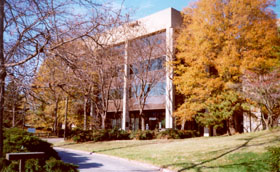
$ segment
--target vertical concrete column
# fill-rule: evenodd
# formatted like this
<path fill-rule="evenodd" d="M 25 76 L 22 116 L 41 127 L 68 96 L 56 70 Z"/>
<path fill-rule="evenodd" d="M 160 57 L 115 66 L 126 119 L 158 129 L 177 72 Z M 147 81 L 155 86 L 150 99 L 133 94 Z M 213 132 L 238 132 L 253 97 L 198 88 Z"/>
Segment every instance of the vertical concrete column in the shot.
<path fill-rule="evenodd" d="M 126 122 L 130 121 L 129 120 L 129 116 L 128 101 L 128 92 L 129 86 L 128 88 L 129 76 L 129 69 L 128 52 L 128 41 L 126 41 L 125 43 L 125 47 L 124 64 L 124 74 L 123 91 L 123 106 L 122 123 L 122 130 L 126 130 Z"/>
<path fill-rule="evenodd" d="M 172 79 L 173 77 L 173 68 L 168 65 L 166 67 L 166 106 L 165 115 L 166 113 L 165 122 L 166 123 L 165 126 L 167 128 L 173 128 L 173 120 L 172 116 L 174 109 L 174 91 Z M 173 58 L 174 50 L 174 46 L 173 39 L 174 29 L 172 28 L 167 28 L 166 31 L 166 62 L 168 63 L 172 62 Z"/>

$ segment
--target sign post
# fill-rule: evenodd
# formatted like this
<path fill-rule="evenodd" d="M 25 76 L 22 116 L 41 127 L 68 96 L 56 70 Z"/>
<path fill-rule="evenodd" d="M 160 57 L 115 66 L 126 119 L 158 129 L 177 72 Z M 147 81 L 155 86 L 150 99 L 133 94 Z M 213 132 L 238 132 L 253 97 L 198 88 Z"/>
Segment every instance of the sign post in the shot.
<path fill-rule="evenodd" d="M 6 159 L 9 160 L 20 160 L 19 168 L 19 172 L 24 172 L 25 170 L 24 171 L 25 165 L 25 160 L 35 158 L 42 158 L 46 155 L 45 154 L 44 152 L 21 152 L 17 153 L 7 153 L 6 155 Z"/>

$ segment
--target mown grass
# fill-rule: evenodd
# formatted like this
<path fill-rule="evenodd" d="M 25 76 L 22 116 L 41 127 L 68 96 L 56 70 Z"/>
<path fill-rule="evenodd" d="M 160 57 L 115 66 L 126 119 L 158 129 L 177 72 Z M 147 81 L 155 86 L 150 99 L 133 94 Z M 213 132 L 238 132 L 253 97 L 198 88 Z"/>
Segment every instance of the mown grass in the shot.
<path fill-rule="evenodd" d="M 58 143 L 56 146 L 98 153 L 106 154 L 143 162 L 179 171 L 230 171 L 234 172 L 263 171 L 268 171 L 268 167 L 266 161 L 267 157 L 266 148 L 270 146 L 280 146 L 280 128 L 277 128 L 270 131 L 263 131 L 259 132 L 242 134 L 231 136 L 207 137 L 203 137 L 178 140 L 148 140 L 144 141 L 136 140 L 111 141 L 105 142 L 91 142 L 76 144 L 71 143 L 73 142 Z"/>

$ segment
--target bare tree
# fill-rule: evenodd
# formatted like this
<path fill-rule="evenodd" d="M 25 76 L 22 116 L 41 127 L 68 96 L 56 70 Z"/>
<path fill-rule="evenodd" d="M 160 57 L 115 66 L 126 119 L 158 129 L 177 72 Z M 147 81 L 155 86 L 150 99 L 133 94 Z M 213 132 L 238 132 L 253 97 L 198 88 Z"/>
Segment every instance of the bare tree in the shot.
<path fill-rule="evenodd" d="M 109 46 L 96 50 L 96 53 L 91 53 L 94 55 L 90 57 L 94 60 L 94 67 L 96 74 L 97 78 L 96 85 L 98 95 L 96 95 L 97 99 L 95 103 L 96 109 L 98 113 L 101 117 L 101 129 L 105 129 L 106 120 L 110 102 L 110 100 L 113 101 L 117 111 L 118 111 L 120 107 L 119 102 L 116 101 L 120 99 L 120 93 L 119 91 L 121 75 L 121 68 L 120 64 L 123 64 L 123 58 L 122 53 L 124 50 L 122 45 L 117 46 L 109 45 Z"/>
<path fill-rule="evenodd" d="M 157 33 L 133 40 L 130 42 L 128 50 L 129 59 L 129 63 L 131 68 L 129 82 L 130 80 L 131 98 L 135 100 L 133 101 L 139 111 L 139 115 L 141 119 L 141 129 L 145 131 L 145 116 L 144 111 L 147 106 L 147 101 L 149 97 L 161 95 L 165 93 L 165 87 L 163 83 L 165 80 L 165 69 L 164 71 L 165 63 L 166 46 L 165 41 L 165 32 Z"/>
<path fill-rule="evenodd" d="M 262 119 L 265 123 L 265 127 L 264 128 L 268 129 L 272 127 L 277 123 L 278 123 L 280 106 L 280 74 L 279 69 L 277 69 L 273 71 L 272 72 L 263 74 L 259 74 L 249 71 L 248 71 L 244 74 L 242 83 L 243 89 L 243 93 L 258 104 L 259 108 L 262 109 L 261 112 Z"/>
<path fill-rule="evenodd" d="M 3 140 L 3 117 L 5 85 L 5 79 L 7 74 L 7 70 L 16 66 L 28 64 L 34 65 L 34 62 L 44 56 L 44 52 L 48 51 L 52 51 L 65 44 L 89 35 L 94 35 L 103 31 L 105 27 L 104 19 L 106 19 L 104 12 L 108 12 L 110 10 L 106 6 L 98 4 L 94 1 L 82 1 L 78 0 L 68 1 L 42 0 L 43 1 L 33 0 L 1 0 L 0 7 L 0 88 L 0 156 L 2 156 Z M 74 65 L 71 60 L 61 57 L 70 65 Z M 83 11 L 85 12 L 81 14 L 77 13 Z M 57 52 L 56 56 L 60 56 Z"/>
<path fill-rule="evenodd" d="M 111 109 L 111 113 L 113 110 L 114 114 L 113 118 L 116 120 L 121 118 L 120 113 L 122 111 L 123 99 L 123 95 L 124 77 L 124 64 L 120 64 L 122 65 L 114 66 L 115 69 L 114 70 L 116 74 L 114 78 L 113 79 L 113 86 L 110 91 L 110 98 L 109 105 Z M 115 127 L 120 127 L 118 123 L 116 123 L 117 126 Z M 121 60 L 122 62 L 124 61 L 122 60 Z M 124 47 L 123 50 L 124 52 Z M 110 106 L 111 105 L 113 106 Z"/>

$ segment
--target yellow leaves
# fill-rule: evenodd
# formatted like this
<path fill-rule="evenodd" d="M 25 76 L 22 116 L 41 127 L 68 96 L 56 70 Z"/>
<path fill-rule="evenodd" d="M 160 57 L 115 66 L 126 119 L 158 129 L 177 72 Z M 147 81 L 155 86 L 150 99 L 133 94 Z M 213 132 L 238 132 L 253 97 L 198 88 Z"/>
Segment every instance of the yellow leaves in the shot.
<path fill-rule="evenodd" d="M 189 121 L 194 119 L 193 118 L 202 107 L 203 109 L 203 105 L 201 104 L 199 104 L 195 102 L 184 102 L 186 103 L 182 104 L 174 114 L 177 118 L 178 116 L 180 120 L 185 120 Z"/>
<path fill-rule="evenodd" d="M 276 58 L 268 58 L 265 56 L 260 57 L 256 58 L 255 58 L 251 56 L 247 56 L 244 60 L 242 64 L 242 71 L 244 72 L 246 70 L 250 70 L 260 74 L 265 73 L 266 73 L 272 69 L 276 67 L 276 66 L 279 62 L 280 61 Z"/>
<path fill-rule="evenodd" d="M 270 0 L 213 0 L 199 0 L 193 7 L 187 8 L 184 12 L 184 24 L 177 39 L 177 46 L 178 52 L 176 55 L 178 61 L 174 63 L 176 76 L 174 79 L 177 91 L 186 96 L 185 101 L 176 114 L 184 114 L 188 117 L 192 116 L 197 111 L 190 106 L 194 104 L 198 105 L 203 103 L 212 97 L 214 97 L 226 89 L 237 89 L 244 71 L 248 69 L 261 72 L 268 70 L 277 64 L 273 47 L 280 45 L 280 41 L 277 35 L 277 31 L 275 15 L 267 8 L 276 1 Z"/>

